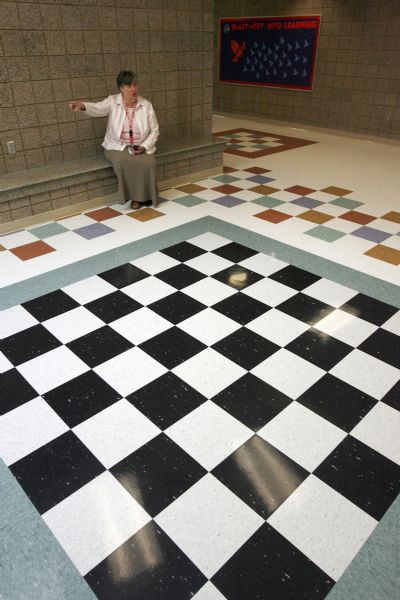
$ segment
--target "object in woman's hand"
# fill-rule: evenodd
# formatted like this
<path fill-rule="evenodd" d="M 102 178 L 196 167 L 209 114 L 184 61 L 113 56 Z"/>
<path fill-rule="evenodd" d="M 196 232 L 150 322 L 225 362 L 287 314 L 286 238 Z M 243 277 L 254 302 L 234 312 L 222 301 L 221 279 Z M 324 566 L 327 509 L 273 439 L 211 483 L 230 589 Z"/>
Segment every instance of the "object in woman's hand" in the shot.
<path fill-rule="evenodd" d="M 136 144 L 133 145 L 129 144 L 128 146 L 128 150 L 129 154 L 133 154 L 138 153 L 140 146 Z"/>

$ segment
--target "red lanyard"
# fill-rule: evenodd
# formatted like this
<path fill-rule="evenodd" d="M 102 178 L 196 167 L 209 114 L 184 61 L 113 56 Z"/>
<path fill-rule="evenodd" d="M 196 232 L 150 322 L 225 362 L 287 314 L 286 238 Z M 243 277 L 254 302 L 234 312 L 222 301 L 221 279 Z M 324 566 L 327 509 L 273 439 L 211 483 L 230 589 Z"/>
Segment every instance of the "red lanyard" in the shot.
<path fill-rule="evenodd" d="M 132 108 L 128 108 L 123 98 L 122 101 L 125 109 L 126 115 L 128 122 L 130 140 L 130 144 L 133 145 L 133 127 L 137 105 L 133 106 Z"/>

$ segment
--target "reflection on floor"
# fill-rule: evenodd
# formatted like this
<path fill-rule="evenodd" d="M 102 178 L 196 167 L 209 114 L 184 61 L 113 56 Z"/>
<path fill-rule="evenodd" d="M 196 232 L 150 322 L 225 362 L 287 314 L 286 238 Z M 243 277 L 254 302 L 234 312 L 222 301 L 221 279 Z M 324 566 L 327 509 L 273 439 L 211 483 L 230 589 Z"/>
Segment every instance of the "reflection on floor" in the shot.
<path fill-rule="evenodd" d="M 372 184 L 370 195 L 333 166 L 329 172 L 300 174 L 318 145 L 321 164 L 331 161 L 341 140 L 344 155 L 356 141 L 310 132 L 314 143 L 289 151 L 248 158 L 228 153 L 224 174 L 162 192 L 164 201 L 159 208 L 134 211 L 118 206 L 106 207 L 5 236 L 1 240 L 6 306 L 0 318 L 2 390 L 1 398 L 0 455 L 75 566 L 93 598 L 144 600 L 231 600 L 321 598 L 327 597 L 400 492 L 400 306 L 377 298 L 379 282 L 399 285 L 399 211 L 389 189 L 378 202 Z M 151 238 L 153 248 L 105 270 L 96 260 L 132 247 Z M 40 292 L 45 275 L 48 282 L 73 265 L 74 281 Z M 211 215 L 215 230 L 183 236 L 182 224 L 192 223 L 193 231 Z M 268 131 L 266 144 L 287 134 L 253 122 L 247 129 Z M 237 121 L 216 119 L 219 131 L 239 130 Z M 335 278 L 320 275 L 335 260 Z M 19 598 L 18 583 L 14 580 L 8 600 Z M 289 168 L 296 155 L 300 170 L 292 175 Z M 351 283 L 344 275 L 347 266 L 355 270 Z M 384 151 L 397 159 L 397 146 Z M 92 259 L 90 277 L 82 268 Z M 45 597 L 39 587 L 33 599 Z M 364 289 L 371 279 L 371 293 Z"/>

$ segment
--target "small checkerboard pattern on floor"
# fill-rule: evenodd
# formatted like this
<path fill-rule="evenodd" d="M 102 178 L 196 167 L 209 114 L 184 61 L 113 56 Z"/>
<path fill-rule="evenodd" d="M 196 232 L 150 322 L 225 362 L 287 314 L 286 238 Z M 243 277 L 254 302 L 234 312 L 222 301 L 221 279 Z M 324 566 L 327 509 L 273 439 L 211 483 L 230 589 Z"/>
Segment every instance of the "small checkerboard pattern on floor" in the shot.
<path fill-rule="evenodd" d="M 4 311 L 0 321 L 2 386 L 1 397 L 0 454 L 99 600 L 255 600 L 260 597 L 323 599 L 330 591 L 400 492 L 400 311 L 392 306 L 211 233 L 182 242 Z"/>
<path fill-rule="evenodd" d="M 215 133 L 213 134 L 227 141 L 227 146 L 225 150 L 226 154 L 231 154 L 248 158 L 256 158 L 305 146 L 316 143 L 315 141 L 292 137 L 256 130 L 244 128 L 238 128 Z"/>

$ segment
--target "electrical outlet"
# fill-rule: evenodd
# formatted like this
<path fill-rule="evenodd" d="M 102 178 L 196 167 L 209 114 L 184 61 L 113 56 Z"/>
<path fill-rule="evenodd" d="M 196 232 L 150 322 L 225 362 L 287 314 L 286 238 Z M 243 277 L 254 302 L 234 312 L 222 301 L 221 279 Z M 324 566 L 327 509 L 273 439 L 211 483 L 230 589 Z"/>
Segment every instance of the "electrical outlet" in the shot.
<path fill-rule="evenodd" d="M 16 152 L 16 148 L 15 141 L 8 141 L 7 144 L 8 153 L 11 154 L 15 154 Z"/>

